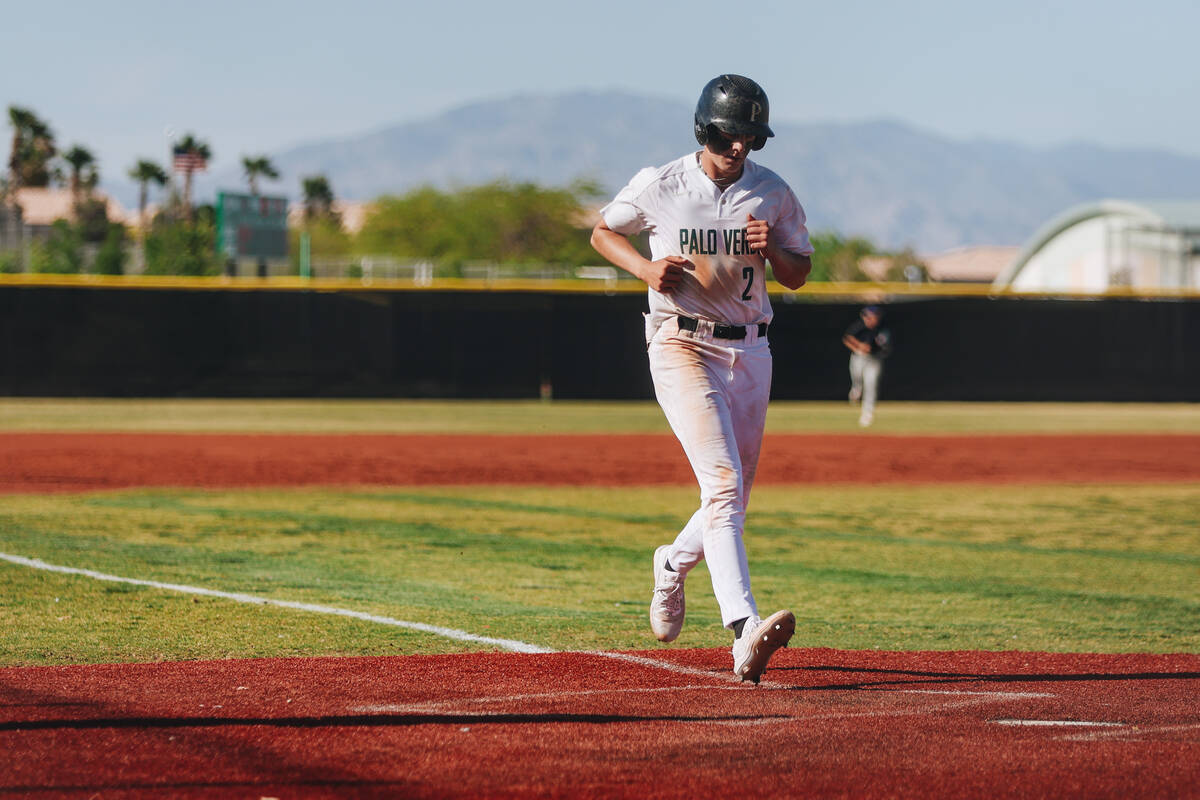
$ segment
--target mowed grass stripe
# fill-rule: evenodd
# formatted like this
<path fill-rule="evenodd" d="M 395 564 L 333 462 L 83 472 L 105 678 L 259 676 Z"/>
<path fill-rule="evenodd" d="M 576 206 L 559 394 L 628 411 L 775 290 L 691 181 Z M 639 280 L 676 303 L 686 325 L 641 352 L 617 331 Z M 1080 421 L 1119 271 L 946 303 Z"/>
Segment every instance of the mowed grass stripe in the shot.
<path fill-rule="evenodd" d="M 788 512 L 756 513 L 755 532 L 779 538 L 797 536 L 809 539 L 824 539 L 1013 553 L 1074 556 L 1200 565 L 1200 554 L 1135 550 L 1109 550 L 1091 547 L 1051 547 L 1019 542 L 983 542 L 896 535 L 885 532 L 858 532 L 804 526 L 811 521 L 811 514 L 799 515 Z M 464 510 L 486 510 L 573 518 L 599 523 L 612 521 L 661 525 L 668 529 L 679 521 L 671 515 L 651 515 L 569 507 L 539 505 L 464 497 L 443 497 L 409 493 L 379 493 L 371 496 L 383 500 Z M 307 532 L 356 526 L 360 531 L 373 531 L 383 536 L 390 532 L 412 533 L 413 524 L 400 528 L 393 520 L 350 518 L 338 515 L 321 516 L 290 511 L 242 509 L 235 515 L 242 518 L 288 523 L 280 532 L 284 535 L 299 535 Z M 227 509 L 168 499 L 114 495 L 93 497 L 87 502 L 97 507 L 169 509 L 179 514 L 222 517 L 231 514 Z M 505 548 L 508 538 L 487 534 L 482 535 L 435 525 L 424 525 L 425 542 L 431 546 L 450 547 L 471 545 Z M 1080 508 L 1059 505 L 1060 510 L 1082 513 Z M 763 525 L 762 520 L 770 520 L 774 525 Z M 626 554 L 629 549 L 617 547 Z"/>
<path fill-rule="evenodd" d="M 481 509 L 517 513 L 527 513 L 580 518 L 595 521 L 614 521 L 659 524 L 673 523 L 673 518 L 664 515 L 649 516 L 645 514 L 620 512 L 608 510 L 541 505 L 499 500 L 482 500 L 470 497 L 448 497 L 412 492 L 401 493 L 389 492 L 380 492 L 370 495 L 377 499 L 405 503 L 465 510 Z M 96 496 L 92 502 L 97 505 L 128 508 L 145 507 L 165 508 L 168 502 L 158 498 L 144 498 L 120 496 Z M 212 508 L 178 503 L 173 507 L 182 513 L 223 513 L 223 509 Z M 291 512 L 244 512 L 261 514 L 265 518 L 282 518 Z M 305 521 L 314 519 L 306 514 Z"/>
<path fill-rule="evenodd" d="M 907 594 L 929 593 L 942 596 L 951 595 L 1008 600 L 1043 604 L 1047 606 L 1068 606 L 1100 605 L 1110 611 L 1120 607 L 1133 610 L 1153 606 L 1186 620 L 1190 617 L 1193 621 L 1200 616 L 1200 600 L 1162 596 L 1147 592 L 1123 594 L 1098 590 L 1062 590 L 1026 582 L 973 577 L 962 579 L 900 574 L 874 570 L 843 568 L 817 568 L 789 564 L 786 570 L 788 578 L 798 578 L 814 584 L 856 586 L 870 585 L 879 590 Z M 782 570 L 768 568 L 758 571 L 779 577 Z"/>
<path fill-rule="evenodd" d="M 250 433 L 450 433 L 471 434 L 670 433 L 660 409 L 653 401 L 419 400 L 360 400 L 120 399 L 0 398 L 0 431 L 86 431 Z M 885 388 L 872 433 L 1200 433 L 1200 403 L 948 403 L 889 402 Z M 768 414 L 766 433 L 859 433 L 857 409 L 844 402 L 774 401 Z"/>
<path fill-rule="evenodd" d="M 1034 555 L 1086 556 L 1094 558 L 1158 562 L 1171 564 L 1200 565 L 1200 555 L 1129 550 L 1110 550 L 1089 548 L 1045 547 L 1023 543 L 1006 543 L 961 541 L 915 537 L 895 536 L 884 533 L 859 533 L 820 529 L 800 529 L 778 525 L 768 526 L 756 526 L 757 533 L 769 533 L 781 536 L 792 535 L 806 538 L 887 544 L 901 544 L 944 549 L 962 549 L 1000 553 L 1007 552 Z"/>
<path fill-rule="evenodd" d="M 130 491 L 85 495 L 0 497 L 0 551 L 109 573 L 337 607 L 567 650 L 639 649 L 658 646 L 646 630 L 650 552 L 673 536 L 695 508 L 694 489 L 651 489 L 442 487 L 420 492 L 381 490 Z M 746 537 L 760 607 L 792 607 L 800 620 L 798 644 L 849 648 L 1195 651 L 1200 644 L 1194 554 L 1200 550 L 1200 486 L 973 487 L 969 494 L 941 488 L 765 487 L 755 491 Z M 197 648 L 172 627 L 197 624 L 172 602 L 157 597 L 129 626 L 130 598 L 61 584 L 31 582 L 14 567 L 0 567 L 0 624 L 17 634 L 0 647 L 0 664 L 295 654 L 363 654 L 443 651 L 448 645 L 387 636 L 362 624 L 349 639 L 340 625 L 311 618 L 312 636 L 274 640 L 275 617 L 259 609 L 225 608 L 221 624 L 232 628 Z M 728 647 L 703 566 L 688 581 L 688 623 L 677 646 Z M 72 609 L 63 614 L 62 593 L 70 590 Z"/>

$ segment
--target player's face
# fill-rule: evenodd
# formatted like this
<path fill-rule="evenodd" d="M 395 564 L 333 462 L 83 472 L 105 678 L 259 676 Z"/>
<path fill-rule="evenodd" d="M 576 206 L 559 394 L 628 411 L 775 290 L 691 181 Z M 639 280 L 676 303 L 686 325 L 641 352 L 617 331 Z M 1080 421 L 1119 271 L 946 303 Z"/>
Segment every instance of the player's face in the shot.
<path fill-rule="evenodd" d="M 865 325 L 869 328 L 875 328 L 879 321 L 879 315 L 871 312 L 863 312 L 861 316 Z"/>
<path fill-rule="evenodd" d="M 706 153 L 718 173 L 722 175 L 734 175 L 740 172 L 744 161 L 750 151 L 755 139 L 754 135 L 736 135 L 718 131 L 716 135 L 709 138 L 706 144 Z"/>

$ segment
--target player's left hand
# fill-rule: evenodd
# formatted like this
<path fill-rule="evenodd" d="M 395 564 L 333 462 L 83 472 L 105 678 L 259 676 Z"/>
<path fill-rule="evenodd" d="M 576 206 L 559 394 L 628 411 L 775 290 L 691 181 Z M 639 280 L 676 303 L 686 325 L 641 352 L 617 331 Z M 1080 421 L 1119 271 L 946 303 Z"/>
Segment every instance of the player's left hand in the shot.
<path fill-rule="evenodd" d="M 746 242 L 750 248 L 765 257 L 771 242 L 771 230 L 768 221 L 754 218 L 752 214 L 748 214 L 746 229 Z"/>

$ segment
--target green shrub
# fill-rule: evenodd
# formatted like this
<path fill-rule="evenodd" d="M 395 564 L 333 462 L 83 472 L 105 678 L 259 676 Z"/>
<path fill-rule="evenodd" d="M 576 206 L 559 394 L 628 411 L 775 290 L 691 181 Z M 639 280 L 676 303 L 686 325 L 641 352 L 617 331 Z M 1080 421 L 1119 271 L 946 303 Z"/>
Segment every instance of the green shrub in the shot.
<path fill-rule="evenodd" d="M 13 250 L 8 251 L 0 251 L 0 274 L 15 274 L 23 271 L 23 266 L 20 252 Z"/>
<path fill-rule="evenodd" d="M 124 226 L 116 223 L 110 223 L 94 263 L 94 272 L 103 275 L 123 275 L 128 254 L 126 248 L 127 234 Z"/>
<path fill-rule="evenodd" d="M 66 221 L 61 219 L 55 221 L 45 242 L 35 242 L 31 248 L 30 272 L 48 274 L 79 274 L 83 265 L 83 241 L 78 231 Z"/>
<path fill-rule="evenodd" d="M 146 275 L 184 275 L 195 276 L 220 274 L 222 265 L 215 251 L 215 228 L 207 218 L 200 217 L 195 223 L 156 220 L 145 241 Z"/>
<path fill-rule="evenodd" d="M 592 182 L 580 181 L 566 188 L 552 189 L 529 183 L 496 182 L 447 192 L 426 186 L 400 196 L 378 197 L 354 242 L 356 252 L 389 255 L 401 260 L 429 259 L 441 266 L 455 266 L 479 260 L 503 264 L 562 264 L 575 265 L 595 263 L 597 256 L 589 244 L 590 225 L 582 226 L 579 221 L 589 216 L 585 211 L 600 191 Z"/>
<path fill-rule="evenodd" d="M 78 200 L 74 205 L 75 229 L 83 241 L 94 244 L 103 242 L 107 236 L 110 223 L 107 214 L 107 205 L 102 201 L 93 197 L 85 197 Z"/>

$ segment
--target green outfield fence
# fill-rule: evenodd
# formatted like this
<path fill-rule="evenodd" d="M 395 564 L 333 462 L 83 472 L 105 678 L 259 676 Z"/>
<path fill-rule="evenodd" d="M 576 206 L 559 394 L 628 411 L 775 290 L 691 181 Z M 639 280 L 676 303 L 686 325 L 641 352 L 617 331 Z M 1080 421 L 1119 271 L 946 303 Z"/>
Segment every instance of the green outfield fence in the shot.
<path fill-rule="evenodd" d="M 0 275 L 0 394 L 12 396 L 214 397 L 365 397 L 637 399 L 652 398 L 640 318 L 646 302 L 644 285 L 636 281 L 557 281 L 436 279 L 423 286 L 397 281 L 91 276 L 20 275 Z M 1101 295 L 998 292 L 987 286 L 950 284 L 819 284 L 771 295 L 776 314 L 769 336 L 776 361 L 773 395 L 780 399 L 834 400 L 847 395 L 847 356 L 840 337 L 865 301 L 884 303 L 897 348 L 884 369 L 883 395 L 894 400 L 1112 401 L 1200 401 L 1200 295 L 1194 292 L 1111 292 Z"/>

